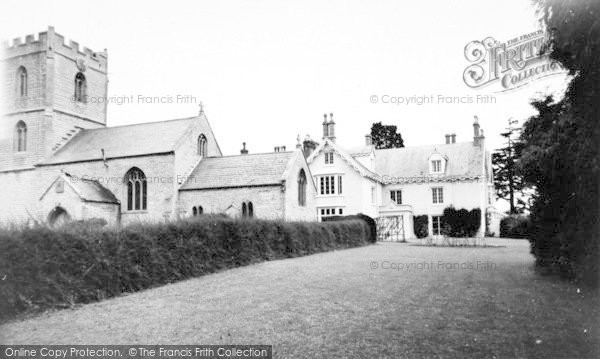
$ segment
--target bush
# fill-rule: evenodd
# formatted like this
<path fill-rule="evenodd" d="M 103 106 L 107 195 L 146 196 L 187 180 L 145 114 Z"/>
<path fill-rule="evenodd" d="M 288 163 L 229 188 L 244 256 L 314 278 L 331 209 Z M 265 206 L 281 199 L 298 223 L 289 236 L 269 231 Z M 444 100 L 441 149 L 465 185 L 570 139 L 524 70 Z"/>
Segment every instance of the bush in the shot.
<path fill-rule="evenodd" d="M 6 319 L 26 310 L 37 310 L 70 306 L 77 303 L 87 303 L 118 295 L 124 292 L 132 292 L 225 269 L 262 261 L 299 256 L 336 249 L 365 245 L 372 232 L 364 221 L 352 220 L 323 223 L 231 219 L 213 216 L 205 216 L 188 220 L 158 224 L 133 225 L 119 229 L 100 227 L 96 225 L 65 227 L 54 230 L 46 227 L 0 230 L 0 273 L 4 279 L 0 283 L 0 318 Z"/>
<path fill-rule="evenodd" d="M 428 236 L 428 216 L 426 215 L 419 215 L 417 216 L 413 216 L 413 222 L 415 235 L 419 238 L 424 238 Z"/>
<path fill-rule="evenodd" d="M 530 238 L 531 223 L 528 216 L 518 215 L 512 215 L 502 219 L 500 223 L 500 237 L 509 238 L 522 238 L 520 239 Z"/>
<path fill-rule="evenodd" d="M 328 221 L 341 221 L 354 220 L 359 219 L 364 221 L 368 224 L 370 231 L 370 235 L 368 241 L 372 243 L 376 243 L 377 239 L 377 225 L 375 220 L 369 216 L 364 214 L 360 213 L 355 215 L 341 216 L 335 216 L 323 217 L 323 221 L 327 222 Z"/>
<path fill-rule="evenodd" d="M 451 237 L 473 237 L 476 235 L 481 223 L 481 211 L 478 207 L 470 211 L 463 209 L 457 210 L 452 207 L 448 207 L 443 211 L 442 222 L 442 234 Z"/>

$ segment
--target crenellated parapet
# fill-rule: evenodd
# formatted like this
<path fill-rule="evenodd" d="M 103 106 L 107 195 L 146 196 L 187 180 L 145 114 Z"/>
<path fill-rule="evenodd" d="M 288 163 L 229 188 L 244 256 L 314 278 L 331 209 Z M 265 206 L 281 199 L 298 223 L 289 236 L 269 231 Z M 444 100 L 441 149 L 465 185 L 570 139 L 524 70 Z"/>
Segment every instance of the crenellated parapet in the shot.
<path fill-rule="evenodd" d="M 25 36 L 25 38 L 16 38 L 11 41 L 3 41 L 2 45 L 3 53 L 3 59 L 8 59 L 38 52 L 47 52 L 49 57 L 57 53 L 75 61 L 83 62 L 87 66 L 93 68 L 102 72 L 106 72 L 108 56 L 106 50 L 99 52 L 94 51 L 86 47 L 80 47 L 79 43 L 75 41 L 66 42 L 65 37 L 55 32 L 54 27 L 49 26 L 47 31 L 41 32 L 36 36 L 32 34 Z"/>

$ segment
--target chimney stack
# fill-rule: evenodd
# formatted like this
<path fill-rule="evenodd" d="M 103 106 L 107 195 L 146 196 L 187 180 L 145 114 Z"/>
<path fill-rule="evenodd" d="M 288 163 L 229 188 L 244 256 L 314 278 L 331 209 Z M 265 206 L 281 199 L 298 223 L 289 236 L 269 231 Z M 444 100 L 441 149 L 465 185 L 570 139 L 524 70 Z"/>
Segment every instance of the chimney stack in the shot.
<path fill-rule="evenodd" d="M 248 150 L 246 148 L 246 142 L 243 142 L 243 147 L 240 151 L 241 154 L 244 155 L 248 154 Z"/>
<path fill-rule="evenodd" d="M 368 146 L 372 145 L 372 138 L 371 134 L 367 134 L 366 136 L 365 134 L 365 142 L 367 146 Z"/>
<path fill-rule="evenodd" d="M 480 130 L 480 126 L 479 124 L 478 117 L 474 115 L 474 121 L 473 125 L 474 131 L 474 145 L 479 146 L 482 144 L 484 139 L 483 130 Z"/>
<path fill-rule="evenodd" d="M 454 143 L 452 144 L 456 143 L 456 134 L 454 133 L 450 135 L 451 137 L 451 143 Z"/>
<path fill-rule="evenodd" d="M 329 139 L 334 142 L 335 142 L 335 122 L 333 119 L 333 113 L 330 113 L 330 118 L 328 122 L 327 119 L 327 114 L 324 114 L 323 131 L 323 139 Z"/>
<path fill-rule="evenodd" d="M 446 144 L 450 144 L 451 143 L 450 141 L 451 135 L 447 134 L 445 136 L 445 142 Z"/>

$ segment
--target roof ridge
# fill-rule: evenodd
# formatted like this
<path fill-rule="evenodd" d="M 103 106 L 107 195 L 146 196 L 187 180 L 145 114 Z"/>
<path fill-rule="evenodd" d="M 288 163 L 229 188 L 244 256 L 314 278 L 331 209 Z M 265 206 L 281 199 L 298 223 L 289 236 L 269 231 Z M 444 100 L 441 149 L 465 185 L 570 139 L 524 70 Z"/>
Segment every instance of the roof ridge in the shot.
<path fill-rule="evenodd" d="M 473 141 L 464 141 L 462 142 L 458 142 L 446 144 L 447 143 L 435 144 L 418 145 L 412 146 L 408 146 L 397 148 L 386 148 L 378 149 L 376 148 L 373 150 L 377 151 L 396 150 L 408 150 L 414 148 L 436 147 L 439 146 L 449 146 L 465 144 L 473 144 Z"/>
<path fill-rule="evenodd" d="M 163 120 L 147 122 L 138 123 L 121 125 L 111 126 L 106 126 L 97 128 L 89 129 L 84 129 L 81 131 L 86 131 L 105 130 L 119 128 L 137 126 L 149 125 L 154 124 L 171 122 L 187 120 L 191 120 L 195 118 L 198 118 L 198 116 L 194 116 L 192 117 L 181 118 L 175 119 Z"/>
<path fill-rule="evenodd" d="M 240 157 L 244 156 L 245 157 L 250 156 L 263 155 L 288 154 L 292 154 L 296 151 L 282 151 L 280 152 L 271 152 L 253 153 L 243 154 L 229 155 L 206 157 L 206 159 L 212 159 L 230 157 Z"/>

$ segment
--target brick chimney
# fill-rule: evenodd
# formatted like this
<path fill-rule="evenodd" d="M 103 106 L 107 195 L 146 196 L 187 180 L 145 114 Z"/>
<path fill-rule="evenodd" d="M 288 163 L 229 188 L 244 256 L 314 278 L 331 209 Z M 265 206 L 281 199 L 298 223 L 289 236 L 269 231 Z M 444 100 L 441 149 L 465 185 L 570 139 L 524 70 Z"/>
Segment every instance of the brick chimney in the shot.
<path fill-rule="evenodd" d="M 450 140 L 451 136 L 450 134 L 446 134 L 445 137 L 445 142 L 446 144 L 450 144 L 451 143 Z"/>
<path fill-rule="evenodd" d="M 243 147 L 240 151 L 241 154 L 244 155 L 248 154 L 248 150 L 246 148 L 246 142 L 243 142 Z"/>
<path fill-rule="evenodd" d="M 479 121 L 477 116 L 474 116 L 473 128 L 474 130 L 474 145 L 479 146 L 482 144 L 484 139 L 483 130 L 480 129 Z"/>
<path fill-rule="evenodd" d="M 454 143 L 452 144 L 456 143 L 456 134 L 454 133 L 450 135 L 451 139 L 451 143 Z"/>
<path fill-rule="evenodd" d="M 327 114 L 324 114 L 323 131 L 323 140 L 327 138 L 334 142 L 335 142 L 335 122 L 333 119 L 333 113 L 330 113 L 330 118 L 328 122 L 327 119 Z"/>
<path fill-rule="evenodd" d="M 365 134 L 365 144 L 368 146 L 372 145 L 372 138 L 371 134 L 367 134 L 366 136 Z"/>
<path fill-rule="evenodd" d="M 336 137 L 335 136 L 335 123 L 333 119 L 333 113 L 330 113 L 330 120 L 328 124 L 329 132 L 329 136 L 328 134 L 329 139 L 335 142 Z"/>

